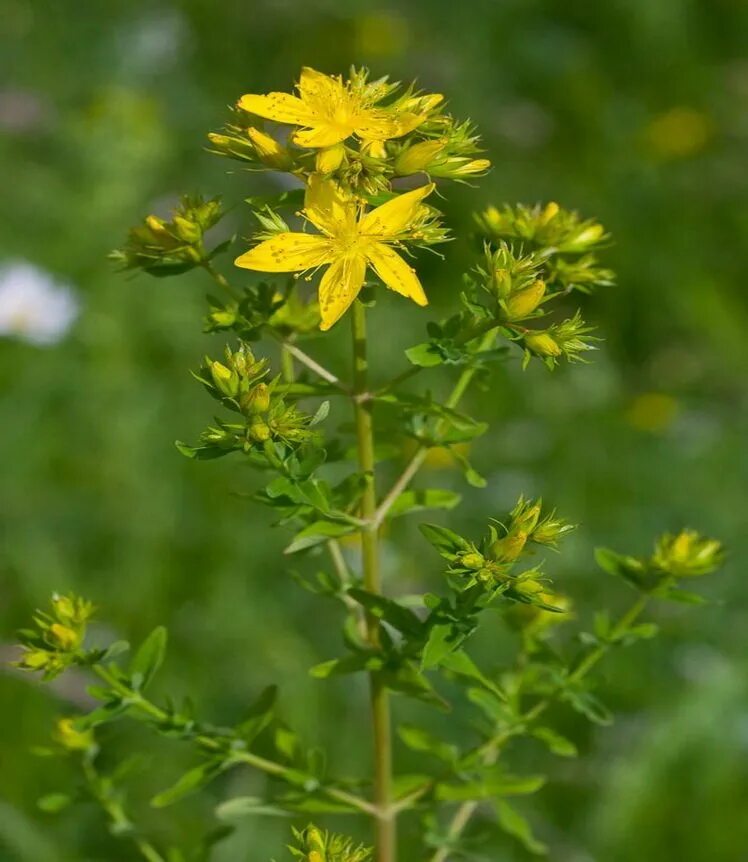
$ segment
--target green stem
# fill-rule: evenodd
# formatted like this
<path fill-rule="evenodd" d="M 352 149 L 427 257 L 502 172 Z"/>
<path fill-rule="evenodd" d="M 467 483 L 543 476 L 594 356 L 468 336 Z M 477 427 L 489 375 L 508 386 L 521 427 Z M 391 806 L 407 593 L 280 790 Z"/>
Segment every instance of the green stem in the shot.
<path fill-rule="evenodd" d="M 211 262 L 206 260 L 201 265 L 220 287 L 226 292 L 229 297 L 235 301 L 240 301 L 241 297 L 222 274 L 215 270 Z"/>
<path fill-rule="evenodd" d="M 397 498 L 407 487 L 420 469 L 424 462 L 430 447 L 426 444 L 421 443 L 401 474 L 373 514 L 373 528 L 378 528 L 384 521 L 391 507 Z M 462 371 L 446 402 L 447 408 L 455 408 L 462 398 L 473 379 L 477 370 L 476 365 L 471 365 Z M 479 351 L 488 350 L 495 340 L 495 325 L 492 330 L 484 335 L 479 347 Z M 436 437 L 445 430 L 446 422 L 441 420 L 436 424 L 434 435 Z"/>
<path fill-rule="evenodd" d="M 361 514 L 363 519 L 370 522 L 361 532 L 363 583 L 368 593 L 381 594 L 378 534 L 372 523 L 376 509 L 375 462 L 372 405 L 368 390 L 368 371 L 366 317 L 365 307 L 356 300 L 352 315 L 354 382 L 353 396 L 359 467 L 365 478 L 365 489 L 362 497 Z M 392 745 L 389 694 L 378 673 L 370 673 L 371 709 L 374 751 L 374 800 L 377 811 L 375 820 L 376 838 L 376 862 L 396 862 L 396 817 L 391 809 L 392 793 Z M 380 646 L 380 623 L 372 614 L 366 614 L 367 640 L 374 649 Z"/>
<path fill-rule="evenodd" d="M 294 359 L 292 354 L 288 348 L 288 343 L 282 343 L 280 350 L 280 361 L 282 377 L 285 383 L 290 384 L 295 381 L 295 376 Z"/>
<path fill-rule="evenodd" d="M 161 725 L 167 725 L 171 717 L 167 712 L 118 680 L 103 665 L 96 665 L 94 669 L 98 676 L 112 687 L 114 691 L 126 700 L 132 708 L 138 709 L 148 717 Z M 230 753 L 230 761 L 251 766 L 269 775 L 283 778 L 288 770 L 283 765 L 245 750 L 237 750 Z M 331 799 L 341 802 L 369 815 L 374 814 L 374 807 L 364 799 L 334 787 L 323 786 L 318 789 Z M 214 738 L 204 733 L 197 732 L 190 737 L 205 751 L 216 751 L 220 749 L 220 743 Z"/>
<path fill-rule="evenodd" d="M 601 643 L 583 656 L 566 679 L 567 682 L 579 683 L 604 656 L 610 648 L 611 644 L 623 636 L 644 610 L 649 599 L 649 595 L 642 595 L 621 618 L 611 632 L 610 642 Z M 485 743 L 480 750 L 484 764 L 490 765 L 496 762 L 503 746 L 516 734 L 542 715 L 553 702 L 563 688 L 559 688 L 555 693 L 541 700 L 516 720 Z M 446 862 L 450 852 L 449 846 L 460 837 L 479 805 L 477 801 L 468 801 L 459 806 L 448 826 L 447 834 L 449 839 L 448 845 L 439 849 L 432 857 L 430 862 Z"/>

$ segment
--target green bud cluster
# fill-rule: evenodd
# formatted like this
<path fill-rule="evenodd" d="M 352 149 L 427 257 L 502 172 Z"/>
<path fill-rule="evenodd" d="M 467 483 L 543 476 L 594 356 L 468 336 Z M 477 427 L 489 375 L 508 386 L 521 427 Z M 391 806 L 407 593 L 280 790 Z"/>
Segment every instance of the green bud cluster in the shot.
<path fill-rule="evenodd" d="M 110 253 L 110 258 L 127 269 L 140 269 L 152 275 L 160 276 L 177 274 L 206 263 L 215 251 L 207 253 L 204 242 L 206 232 L 223 217 L 219 199 L 206 200 L 199 196 L 184 196 L 168 221 L 153 215 L 147 216 L 143 223 L 131 229 L 125 246 Z"/>
<path fill-rule="evenodd" d="M 575 528 L 556 516 L 555 512 L 544 514 L 541 500 L 531 501 L 521 497 L 509 515 L 505 524 L 498 521 L 489 524 L 488 534 L 476 543 L 443 528 L 426 525 L 424 533 L 448 562 L 447 575 L 455 590 L 464 591 L 479 586 L 491 598 L 501 595 L 516 602 L 526 603 L 550 610 L 559 610 L 550 601 L 545 578 L 539 565 L 516 572 L 515 567 L 522 557 L 530 551 L 532 545 L 555 548 L 559 540 Z"/>
<path fill-rule="evenodd" d="M 640 558 L 619 554 L 609 549 L 598 549 L 596 556 L 600 566 L 607 571 L 624 578 L 641 591 L 671 599 L 689 601 L 699 598 L 680 589 L 680 580 L 711 574 L 720 566 L 724 559 L 724 548 L 718 540 L 706 537 L 691 529 L 685 529 L 676 534 L 667 533 L 658 538 L 652 556 Z"/>
<path fill-rule="evenodd" d="M 280 383 L 279 377 L 267 383 L 269 368 L 267 359 L 256 359 L 250 347 L 243 342 L 236 350 L 226 346 L 223 361 L 214 360 L 206 356 L 200 369 L 194 376 L 222 405 L 243 417 L 243 423 L 230 423 L 221 421 L 202 432 L 199 446 L 193 447 L 178 442 L 178 447 L 187 457 L 214 458 L 235 451 L 254 452 L 268 454 L 267 444 L 277 444 L 291 448 L 318 440 L 320 435 L 312 428 L 326 415 L 326 407 L 322 408 L 313 416 L 302 412 L 293 404 L 288 403 L 279 391 Z"/>
<path fill-rule="evenodd" d="M 50 680 L 57 676 L 71 665 L 82 662 L 84 655 L 82 649 L 88 622 L 93 613 L 93 605 L 88 601 L 73 595 L 67 596 L 53 595 L 50 613 L 39 612 L 33 617 L 35 628 L 19 631 L 19 639 L 24 651 L 21 658 L 16 665 L 25 670 L 42 672 L 44 680 Z"/>
<path fill-rule="evenodd" d="M 323 832 L 314 825 L 310 825 L 303 830 L 294 830 L 294 836 L 297 846 L 289 848 L 293 856 L 302 862 L 367 862 L 371 859 L 372 851 L 362 845 L 357 845 L 350 839 L 340 835 Z"/>

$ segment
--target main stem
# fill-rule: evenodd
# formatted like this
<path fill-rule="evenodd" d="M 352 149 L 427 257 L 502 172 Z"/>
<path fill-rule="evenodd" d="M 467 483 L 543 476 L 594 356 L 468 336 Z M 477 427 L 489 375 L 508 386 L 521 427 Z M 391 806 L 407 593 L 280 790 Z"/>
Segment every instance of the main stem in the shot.
<path fill-rule="evenodd" d="M 389 695 L 378 674 L 370 672 L 370 690 L 374 753 L 374 789 L 376 840 L 376 862 L 396 862 L 396 819 L 391 809 L 392 797 L 392 746 Z M 365 488 L 362 499 L 361 513 L 363 520 L 372 521 L 377 508 L 375 477 L 375 461 L 372 413 L 372 401 L 368 397 L 368 369 L 365 307 L 358 300 L 353 305 L 352 323 L 353 339 L 354 383 L 353 395 L 359 467 L 365 478 Z M 378 536 L 377 528 L 370 525 L 361 530 L 363 584 L 368 593 L 381 594 Z M 366 631 L 369 644 L 376 649 L 380 644 L 380 622 L 370 614 L 366 616 Z"/>

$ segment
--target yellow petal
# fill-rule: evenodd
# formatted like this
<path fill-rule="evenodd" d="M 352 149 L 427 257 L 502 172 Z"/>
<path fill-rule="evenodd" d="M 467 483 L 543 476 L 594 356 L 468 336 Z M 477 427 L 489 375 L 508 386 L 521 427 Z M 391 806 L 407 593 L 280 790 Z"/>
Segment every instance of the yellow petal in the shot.
<path fill-rule="evenodd" d="M 398 116 L 377 110 L 363 110 L 355 114 L 352 121 L 356 134 L 362 139 L 380 141 L 398 137 L 406 132 L 400 130 L 400 122 Z"/>
<path fill-rule="evenodd" d="M 329 261 L 330 249 L 330 241 L 321 235 L 286 232 L 277 235 L 263 242 L 236 258 L 235 265 L 242 268 L 265 272 L 298 272 L 313 268 Z"/>
<path fill-rule="evenodd" d="M 422 200 L 433 191 L 435 185 L 431 183 L 400 195 L 374 209 L 363 218 L 360 223 L 360 232 L 368 236 L 379 237 L 396 236 L 410 226 L 418 215 Z"/>
<path fill-rule="evenodd" d="M 382 280 L 386 286 L 404 296 L 411 299 L 419 305 L 424 306 L 428 304 L 428 300 L 414 269 L 392 248 L 382 243 L 372 243 L 367 250 L 367 258 L 377 274 Z"/>
<path fill-rule="evenodd" d="M 335 324 L 355 300 L 363 284 L 366 267 L 366 259 L 362 254 L 338 258 L 326 271 L 320 283 L 319 290 L 319 302 L 322 321 L 320 326 L 321 330 L 328 330 Z"/>
<path fill-rule="evenodd" d="M 316 154 L 315 167 L 316 171 L 323 175 L 328 175 L 334 173 L 341 165 L 345 157 L 345 149 L 344 144 L 340 143 L 331 147 L 319 149 Z"/>
<path fill-rule="evenodd" d="M 355 206 L 351 200 L 345 196 L 341 189 L 334 181 L 324 178 L 317 174 L 312 174 L 309 179 L 305 197 L 305 204 L 304 215 L 317 229 L 330 236 L 339 234 L 348 227 L 352 227 L 355 220 Z"/>
<path fill-rule="evenodd" d="M 398 115 L 397 123 L 398 131 L 397 137 L 407 134 L 412 131 L 424 122 L 428 118 L 428 114 L 402 113 Z"/>
<path fill-rule="evenodd" d="M 329 76 L 310 67 L 303 67 L 298 85 L 298 89 L 302 99 L 311 102 L 317 101 L 328 104 L 333 103 L 341 98 L 344 88 L 341 78 L 337 76 Z"/>
<path fill-rule="evenodd" d="M 342 124 L 320 119 L 316 119 L 311 122 L 302 123 L 312 128 L 295 131 L 290 139 L 298 146 L 312 148 L 330 147 L 345 140 L 353 133 L 353 126 L 349 124 Z"/>
<path fill-rule="evenodd" d="M 238 102 L 238 108 L 260 117 L 278 122 L 299 125 L 311 125 L 314 120 L 315 114 L 301 99 L 288 93 L 278 92 L 272 92 L 266 95 L 260 95 L 248 94 L 241 97 Z"/>

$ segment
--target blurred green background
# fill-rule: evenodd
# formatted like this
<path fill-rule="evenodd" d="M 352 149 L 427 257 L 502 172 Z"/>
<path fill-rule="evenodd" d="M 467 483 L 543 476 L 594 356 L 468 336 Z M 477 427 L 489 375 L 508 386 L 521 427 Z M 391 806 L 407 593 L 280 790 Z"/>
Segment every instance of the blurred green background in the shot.
<path fill-rule="evenodd" d="M 664 637 L 616 655 L 605 665 L 599 693 L 619 714 L 614 727 L 594 731 L 560 710 L 559 721 L 585 752 L 579 761 L 552 763 L 550 785 L 522 807 L 559 862 L 733 862 L 748 858 L 747 588 L 741 561 L 748 557 L 747 279 L 748 273 L 748 6 L 740 0 L 611 0 L 605 3 L 541 0 L 366 2 L 271 0 L 208 2 L 0 0 L 0 155 L 3 167 L 0 262 L 28 260 L 78 291 L 81 315 L 60 343 L 44 347 L 0 337 L 0 629 L 4 643 L 53 590 L 77 589 L 98 603 L 107 635 L 137 640 L 160 621 L 170 626 L 173 647 L 156 693 L 192 694 L 206 719 L 233 722 L 262 685 L 282 682 L 284 714 L 310 740 L 333 746 L 332 764 L 347 774 L 366 763 L 363 683 L 312 683 L 306 669 L 338 650 L 337 614 L 294 585 L 267 513 L 241 498 L 258 480 L 235 459 L 197 465 L 175 451 L 174 438 L 193 440 L 211 413 L 211 404 L 187 373 L 209 345 L 199 326 L 207 283 L 198 275 L 163 281 L 114 273 L 105 258 L 130 225 L 152 209 L 163 214 L 180 191 L 223 192 L 238 230 L 249 230 L 241 199 L 265 182 L 203 152 L 205 131 L 219 127 L 239 94 L 289 88 L 303 63 L 334 73 L 354 62 L 448 95 L 453 112 L 478 122 L 495 169 L 474 188 L 453 186 L 444 207 L 455 234 L 469 231 L 471 209 L 486 203 L 556 201 L 602 220 L 616 241 L 603 258 L 618 273 L 618 285 L 585 301 L 585 313 L 606 339 L 592 364 L 548 372 L 501 365 L 489 391 L 472 395 L 473 412 L 495 425 L 473 454 L 490 483 L 484 491 L 463 488 L 461 477 L 439 472 L 425 478 L 466 491 L 455 525 L 478 534 L 488 515 L 500 515 L 520 493 L 541 495 L 582 528 L 548 570 L 574 599 L 582 623 L 599 606 L 626 607 L 626 588 L 593 568 L 592 549 L 599 544 L 645 554 L 656 532 L 690 525 L 723 539 L 732 551 L 726 571 L 706 585 L 713 605 L 657 609 Z M 38 812 L 35 799 L 75 780 L 65 766 L 28 753 L 48 739 L 53 718 L 81 693 L 66 683 L 53 695 L 6 671 L 0 678 L 0 860 L 6 862 L 109 862 L 134 858 L 129 846 L 109 836 L 92 805 L 60 818 Z M 123 727 L 108 735 L 111 762 L 133 745 L 151 759 L 151 769 L 132 778 L 133 805 L 158 838 L 190 842 L 209 821 L 218 796 L 262 789 L 257 776 L 238 773 L 214 788 L 215 799 L 188 800 L 158 816 L 143 802 L 191 761 L 188 752 Z M 386 548 L 389 585 L 398 591 L 438 587 L 439 567 L 410 525 L 399 527 Z M 421 339 L 425 314 L 389 296 L 377 308 L 374 326 L 388 337 L 375 370 L 382 377 L 403 367 L 400 349 Z M 250 819 L 214 855 L 220 861 L 282 857 L 286 823 Z M 459 241 L 422 268 L 437 313 L 453 305 L 469 245 Z M 343 372 L 348 333 L 341 327 L 308 348 Z M 527 859 L 508 839 L 488 839 L 489 859 Z M 498 669 L 508 646 L 498 630 L 480 645 Z M 340 405 L 330 421 L 346 422 Z"/>

